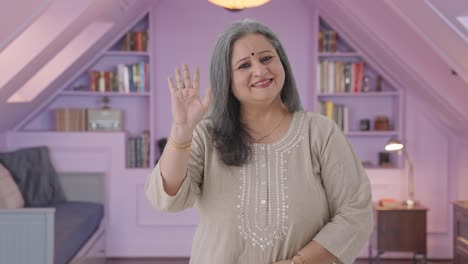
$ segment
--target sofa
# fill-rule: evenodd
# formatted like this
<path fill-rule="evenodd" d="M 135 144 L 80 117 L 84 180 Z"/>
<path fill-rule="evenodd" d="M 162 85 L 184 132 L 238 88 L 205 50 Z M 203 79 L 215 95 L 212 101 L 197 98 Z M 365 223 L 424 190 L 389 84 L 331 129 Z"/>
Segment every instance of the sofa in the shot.
<path fill-rule="evenodd" d="M 0 153 L 0 263 L 33 264 L 99 263 L 105 261 L 104 242 L 104 228 L 103 221 L 104 209 L 101 203 L 85 201 L 74 201 L 68 200 L 59 176 L 50 159 L 49 150 L 46 146 L 26 148 L 8 152 Z"/>

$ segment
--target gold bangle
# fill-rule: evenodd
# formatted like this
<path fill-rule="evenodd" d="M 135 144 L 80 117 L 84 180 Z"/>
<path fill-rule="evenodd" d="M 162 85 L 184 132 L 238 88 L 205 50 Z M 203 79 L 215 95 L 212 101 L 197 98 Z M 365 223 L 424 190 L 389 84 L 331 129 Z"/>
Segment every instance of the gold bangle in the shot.
<path fill-rule="evenodd" d="M 187 151 L 189 150 L 191 146 L 191 142 L 187 144 L 178 144 L 173 141 L 169 138 L 168 137 L 167 143 L 172 147 L 177 150 L 183 151 Z"/>
<path fill-rule="evenodd" d="M 303 256 L 297 253 L 293 258 L 292 260 L 294 264 L 306 264 L 305 260 L 304 260 Z M 297 263 L 296 261 L 297 259 Z"/>

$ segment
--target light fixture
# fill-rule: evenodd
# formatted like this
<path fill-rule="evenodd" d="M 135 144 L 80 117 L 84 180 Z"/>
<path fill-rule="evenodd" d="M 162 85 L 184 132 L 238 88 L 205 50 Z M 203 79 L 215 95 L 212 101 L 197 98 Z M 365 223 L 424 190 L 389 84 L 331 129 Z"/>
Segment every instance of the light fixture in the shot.
<path fill-rule="evenodd" d="M 239 10 L 260 6 L 270 1 L 271 0 L 207 0 L 210 2 L 214 4 L 230 10 Z"/>
<path fill-rule="evenodd" d="M 414 192 L 414 181 L 413 168 L 413 164 L 403 143 L 400 141 L 396 139 L 390 139 L 387 143 L 385 147 L 385 151 L 391 152 L 398 151 L 398 154 L 403 153 L 406 163 L 407 161 L 408 167 L 408 176 L 407 174 L 408 182 L 408 190 L 406 203 L 407 207 L 412 207 L 415 205 Z"/>

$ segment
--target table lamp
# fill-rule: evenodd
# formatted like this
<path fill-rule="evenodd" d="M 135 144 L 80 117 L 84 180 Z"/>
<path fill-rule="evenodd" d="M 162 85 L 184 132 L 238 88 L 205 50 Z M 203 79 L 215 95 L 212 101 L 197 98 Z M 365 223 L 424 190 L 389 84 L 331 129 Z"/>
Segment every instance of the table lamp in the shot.
<path fill-rule="evenodd" d="M 391 152 L 398 151 L 399 155 L 402 152 L 406 161 L 408 165 L 408 176 L 407 174 L 408 180 L 408 195 L 407 199 L 405 203 L 408 207 L 413 207 L 415 203 L 414 196 L 414 183 L 413 168 L 413 164 L 409 157 L 408 153 L 405 148 L 404 144 L 400 141 L 396 139 L 390 139 L 387 143 L 385 147 L 385 151 Z"/>

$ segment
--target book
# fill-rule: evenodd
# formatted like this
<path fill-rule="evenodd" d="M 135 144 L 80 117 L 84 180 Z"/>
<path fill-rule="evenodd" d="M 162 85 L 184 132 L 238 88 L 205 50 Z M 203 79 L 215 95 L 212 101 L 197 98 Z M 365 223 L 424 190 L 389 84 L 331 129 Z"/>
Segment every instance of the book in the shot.
<path fill-rule="evenodd" d="M 378 202 L 379 206 L 386 207 L 395 207 L 400 206 L 401 202 L 395 199 L 391 198 L 382 198 L 378 200 Z"/>

